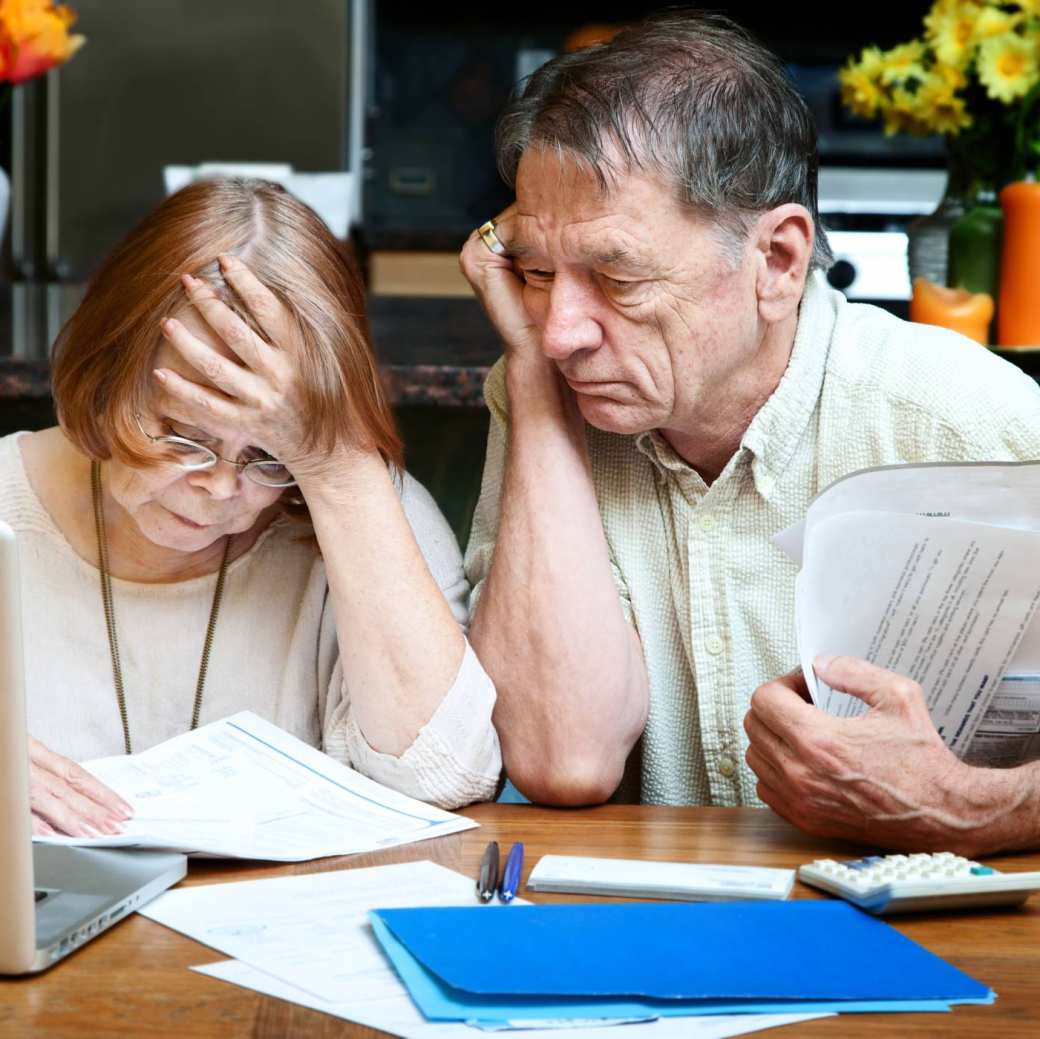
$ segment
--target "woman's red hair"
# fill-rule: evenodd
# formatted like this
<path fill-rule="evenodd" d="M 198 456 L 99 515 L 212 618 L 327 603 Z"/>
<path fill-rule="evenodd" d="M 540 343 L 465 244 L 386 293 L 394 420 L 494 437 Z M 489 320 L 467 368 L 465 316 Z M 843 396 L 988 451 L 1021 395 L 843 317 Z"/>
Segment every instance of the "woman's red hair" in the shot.
<path fill-rule="evenodd" d="M 205 281 L 257 331 L 257 327 L 221 276 L 216 258 L 224 252 L 239 257 L 289 310 L 300 331 L 303 345 L 296 360 L 304 391 L 308 449 L 321 452 L 345 441 L 378 451 L 386 462 L 402 468 L 401 443 L 370 345 L 361 280 L 349 252 L 312 210 L 274 183 L 244 178 L 201 179 L 172 195 L 139 223 L 105 260 L 88 285 L 84 299 L 60 333 L 52 357 L 52 391 L 60 423 L 72 442 L 93 460 L 115 456 L 129 464 L 148 465 L 152 461 L 134 416 L 146 410 L 153 390 L 150 374 L 160 342 L 160 322 L 187 305 L 179 276 L 187 272 Z"/>

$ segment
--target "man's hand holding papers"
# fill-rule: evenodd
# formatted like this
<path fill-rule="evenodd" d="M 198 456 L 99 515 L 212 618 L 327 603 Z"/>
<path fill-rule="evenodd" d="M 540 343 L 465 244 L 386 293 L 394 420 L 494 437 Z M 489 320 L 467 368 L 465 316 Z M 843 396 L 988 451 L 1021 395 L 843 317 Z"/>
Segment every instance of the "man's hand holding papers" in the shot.
<path fill-rule="evenodd" d="M 1040 463 L 896 466 L 854 473 L 830 486 L 812 503 L 802 528 L 781 533 L 775 541 L 802 564 L 796 586 L 796 621 L 802 674 L 766 683 L 754 694 L 745 724 L 750 743 L 746 761 L 759 778 L 758 795 L 779 814 L 808 832 L 902 850 L 953 850 L 968 855 L 1040 845 L 1040 544 Z"/>
<path fill-rule="evenodd" d="M 900 850 L 953 850 L 972 858 L 997 846 L 1010 847 L 1014 842 L 1017 816 L 1025 807 L 1008 770 L 972 768 L 956 757 L 943 742 L 930 718 L 920 685 L 855 657 L 836 657 L 816 660 L 816 674 L 831 687 L 863 700 L 868 712 L 852 718 L 833 717 L 807 702 L 806 682 L 800 674 L 788 675 L 760 687 L 753 695 L 745 726 L 750 742 L 746 761 L 759 778 L 757 794 L 774 811 L 807 833 Z"/>

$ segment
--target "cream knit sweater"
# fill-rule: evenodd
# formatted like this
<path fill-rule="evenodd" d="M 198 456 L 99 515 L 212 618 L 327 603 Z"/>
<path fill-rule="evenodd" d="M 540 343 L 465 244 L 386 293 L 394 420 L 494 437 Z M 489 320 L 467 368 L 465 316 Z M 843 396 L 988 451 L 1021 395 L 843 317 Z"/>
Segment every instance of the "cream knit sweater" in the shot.
<path fill-rule="evenodd" d="M 498 738 L 491 723 L 495 689 L 467 643 L 460 671 L 431 719 L 400 758 L 370 748 L 355 721 L 339 661 L 335 627 L 322 561 L 287 520 L 275 520 L 248 552 L 230 564 L 205 687 L 200 725 L 247 708 L 381 783 L 446 808 L 493 797 L 501 766 Z M 97 570 L 75 553 L 34 492 L 25 473 L 18 439 L 23 433 L 0 438 L 0 518 L 18 534 L 22 577 L 29 732 L 55 751 L 78 761 L 124 752 Z M 170 584 L 141 584 L 113 579 L 112 584 L 133 749 L 139 752 L 189 728 L 196 679 L 216 575 Z M 405 475 L 401 501 L 425 560 L 460 624 L 465 624 L 468 587 L 455 538 L 431 497 L 417 481 Z"/>

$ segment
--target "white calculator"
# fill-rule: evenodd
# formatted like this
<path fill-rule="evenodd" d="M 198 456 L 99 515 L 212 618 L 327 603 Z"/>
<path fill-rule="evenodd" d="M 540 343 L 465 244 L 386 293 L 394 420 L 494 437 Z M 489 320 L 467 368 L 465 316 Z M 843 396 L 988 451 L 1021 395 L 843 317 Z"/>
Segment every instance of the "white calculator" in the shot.
<path fill-rule="evenodd" d="M 799 867 L 798 875 L 801 881 L 841 897 L 869 912 L 876 914 L 1021 904 L 1035 891 L 1040 890 L 1040 872 L 1004 873 L 948 852 L 930 854 L 870 856 L 855 860 L 839 861 L 824 859 Z"/>

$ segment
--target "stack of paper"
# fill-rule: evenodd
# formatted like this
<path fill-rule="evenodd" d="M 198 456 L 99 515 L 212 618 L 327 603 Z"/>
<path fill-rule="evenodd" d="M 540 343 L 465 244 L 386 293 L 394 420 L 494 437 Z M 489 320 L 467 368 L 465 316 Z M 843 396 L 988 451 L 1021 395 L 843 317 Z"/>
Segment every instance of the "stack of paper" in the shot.
<path fill-rule="evenodd" d="M 373 908 L 408 905 L 474 906 L 475 902 L 474 880 L 427 861 L 377 867 L 180 889 L 166 893 L 142 909 L 142 914 L 237 959 L 195 968 L 201 973 L 410 1039 L 466 1039 L 475 1033 L 463 1023 L 430 1023 L 417 1008 L 374 937 L 367 916 Z M 627 1039 L 667 1039 L 680 1035 L 694 1039 L 717 1039 L 824 1015 L 803 1013 L 655 1019 L 625 1029 Z M 603 1039 L 603 1031 L 569 1019 L 567 1039 Z M 507 908 L 474 907 L 496 918 L 520 911 L 515 902 Z M 528 1019 L 514 1039 L 525 1039 L 540 1022 Z M 485 957 L 484 949 L 469 951 L 474 960 Z M 596 1025 L 611 1023 L 599 1017 Z"/>
<path fill-rule="evenodd" d="M 823 1012 L 944 1011 L 959 1003 L 992 1003 L 994 992 L 881 922 L 840 901 L 800 901 L 709 904 L 553 905 L 524 907 L 509 911 L 449 907 L 377 909 L 371 916 L 375 933 L 428 1021 L 473 1022 L 491 1028 L 522 1026 L 526 1020 L 612 1019 L 792 1011 Z"/>
<path fill-rule="evenodd" d="M 968 761 L 987 765 L 1013 765 L 1040 756 L 1040 624 L 1035 616 L 1040 594 L 1040 463 L 897 466 L 854 473 L 830 486 L 810 506 L 804 524 L 778 536 L 777 541 L 802 567 L 796 582 L 796 628 L 802 668 L 815 703 L 832 714 L 849 717 L 866 709 L 862 701 L 827 687 L 813 674 L 812 661 L 818 655 L 851 654 L 908 677 L 922 685 L 933 721 L 949 748 Z"/>
<path fill-rule="evenodd" d="M 85 767 L 134 806 L 135 814 L 121 835 L 99 838 L 37 837 L 42 842 L 97 847 L 154 847 L 222 857 L 291 861 L 362 852 L 440 836 L 474 827 L 478 824 L 392 791 L 334 760 L 250 712 L 243 712 L 166 741 L 138 755 L 113 757 L 86 763 Z"/>

